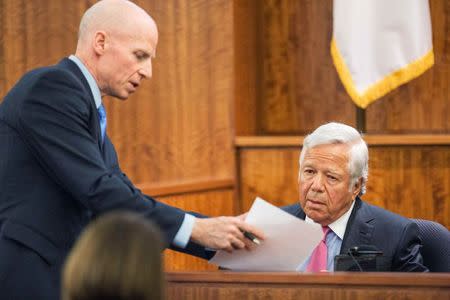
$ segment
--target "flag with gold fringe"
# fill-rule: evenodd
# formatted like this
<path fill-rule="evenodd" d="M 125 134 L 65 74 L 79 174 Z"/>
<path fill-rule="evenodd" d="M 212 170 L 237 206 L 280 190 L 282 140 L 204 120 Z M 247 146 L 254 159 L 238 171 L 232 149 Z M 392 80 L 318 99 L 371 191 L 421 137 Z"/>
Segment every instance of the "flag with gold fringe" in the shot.
<path fill-rule="evenodd" d="M 432 33 L 429 6 L 428 0 L 334 0 L 333 9 L 333 36 L 331 44 L 331 55 L 339 76 L 346 90 L 357 106 L 364 108 L 390 91 L 420 75 L 434 64 L 434 57 L 432 45 Z"/>

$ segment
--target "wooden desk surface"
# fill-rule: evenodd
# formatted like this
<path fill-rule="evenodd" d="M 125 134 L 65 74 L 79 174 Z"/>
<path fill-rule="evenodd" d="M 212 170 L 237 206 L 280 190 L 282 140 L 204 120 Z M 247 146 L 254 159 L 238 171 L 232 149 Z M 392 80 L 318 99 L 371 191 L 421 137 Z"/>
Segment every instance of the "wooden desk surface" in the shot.
<path fill-rule="evenodd" d="M 239 299 L 323 299 L 450 299 L 450 273 L 353 273 L 345 272 L 310 274 L 294 273 L 237 272 L 218 271 L 216 272 L 171 272 L 166 274 L 168 285 L 168 299 L 224 299 L 228 300 Z"/>

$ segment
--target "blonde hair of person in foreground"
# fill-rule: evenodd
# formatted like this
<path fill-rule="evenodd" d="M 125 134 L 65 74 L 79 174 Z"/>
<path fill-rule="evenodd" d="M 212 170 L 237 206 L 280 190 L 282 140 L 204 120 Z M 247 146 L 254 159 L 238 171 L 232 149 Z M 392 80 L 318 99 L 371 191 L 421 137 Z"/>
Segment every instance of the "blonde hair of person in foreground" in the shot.
<path fill-rule="evenodd" d="M 101 299 L 128 300 L 164 299 L 164 279 L 162 269 L 161 255 L 162 245 L 159 229 L 152 223 L 136 213 L 124 212 L 113 212 L 99 218 L 90 224 L 77 241 L 70 253 L 63 268 L 62 295 L 62 300 L 97 300 Z"/>

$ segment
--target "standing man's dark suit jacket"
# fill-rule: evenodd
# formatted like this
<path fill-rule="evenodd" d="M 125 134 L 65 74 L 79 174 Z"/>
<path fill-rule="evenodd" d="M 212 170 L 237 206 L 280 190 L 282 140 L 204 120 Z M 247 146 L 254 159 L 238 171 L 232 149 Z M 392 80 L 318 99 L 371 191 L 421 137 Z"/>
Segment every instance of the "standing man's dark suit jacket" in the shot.
<path fill-rule="evenodd" d="M 387 266 L 392 271 L 427 271 L 427 269 L 422 263 L 422 257 L 420 253 L 421 242 L 417 225 L 413 222 L 405 218 L 376 206 L 371 205 L 357 198 L 353 210 L 347 224 L 342 244 L 340 254 L 347 254 L 349 248 L 356 246 L 367 245 L 372 245 L 383 251 Z M 305 220 L 305 214 L 299 204 L 283 207 L 284 211 Z"/>
<path fill-rule="evenodd" d="M 0 299 L 59 299 L 60 272 L 62 264 L 71 247 L 81 231 L 89 221 L 98 215 L 116 209 L 125 209 L 139 212 L 158 224 L 163 231 L 167 244 L 172 241 L 184 219 L 184 211 L 159 203 L 137 190 L 119 167 L 114 147 L 107 136 L 103 145 L 101 141 L 98 114 L 89 85 L 79 69 L 70 59 L 64 59 L 58 65 L 34 70 L 25 75 L 6 96 L 0 106 Z"/>

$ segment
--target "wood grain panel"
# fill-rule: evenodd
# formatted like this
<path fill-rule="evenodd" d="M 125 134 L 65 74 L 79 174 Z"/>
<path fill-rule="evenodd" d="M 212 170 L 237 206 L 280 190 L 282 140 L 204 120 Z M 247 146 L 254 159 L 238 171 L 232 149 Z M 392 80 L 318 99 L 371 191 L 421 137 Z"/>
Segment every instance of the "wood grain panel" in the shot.
<path fill-rule="evenodd" d="M 237 210 L 235 206 L 234 195 L 234 191 L 230 189 L 226 189 L 222 190 L 212 191 L 207 192 L 195 193 L 166 197 L 158 197 L 158 199 L 167 204 L 175 206 L 187 211 L 195 211 L 210 216 L 235 215 Z M 214 265 L 210 265 L 204 260 L 191 256 L 170 250 L 164 251 L 165 271 L 187 271 L 210 270 L 214 270 L 218 269 Z"/>
<path fill-rule="evenodd" d="M 433 45 L 435 57 L 435 65 L 421 76 L 400 87 L 368 107 L 367 112 L 367 133 L 450 133 L 450 127 L 450 7 L 450 1 L 444 0 L 431 0 L 430 4 L 433 33 Z"/>
<path fill-rule="evenodd" d="M 418 299 L 448 299 L 450 287 L 448 283 L 450 278 L 449 274 L 409 273 L 359 273 L 345 272 L 316 274 L 280 273 L 220 272 L 189 272 L 187 273 L 168 273 L 166 277 L 168 282 L 168 298 L 173 299 L 199 300 L 204 299 L 230 300 L 255 299 L 315 299 L 319 300 L 326 299 Z"/>
<path fill-rule="evenodd" d="M 37 67 L 55 64 L 63 57 L 74 53 L 76 45 L 79 20 L 87 7 L 95 1 L 56 1 L 42 0 L 30 1 L 20 0 L 14 1 L 0 0 L 0 15 L 1 19 L 0 26 L 0 102 L 6 93 L 25 72 Z"/>
<path fill-rule="evenodd" d="M 242 212 L 248 211 L 252 204 L 256 196 L 258 196 L 268 201 L 277 206 L 281 206 L 295 203 L 298 199 L 297 175 L 298 173 L 298 161 L 300 149 L 291 147 L 293 148 L 265 149 L 241 149 L 239 157 L 240 173 L 240 199 Z"/>
<path fill-rule="evenodd" d="M 327 121 L 333 120 L 355 125 L 355 109 L 339 80 L 333 65 L 329 51 L 332 29 L 332 1 L 305 1 L 289 0 L 285 1 L 271 0 L 259 1 L 261 17 L 261 27 L 258 33 L 261 40 L 261 51 L 260 64 L 262 65 L 261 98 L 257 100 L 260 107 L 258 117 L 261 134 L 303 134 L 308 132 Z"/>
<path fill-rule="evenodd" d="M 234 1 L 234 45 L 235 61 L 234 59 L 235 69 L 234 75 L 235 91 L 234 96 L 235 126 L 237 135 L 256 135 L 259 129 L 257 125 L 258 116 L 257 105 L 257 101 L 260 97 L 260 66 L 258 63 L 258 57 L 260 50 L 258 35 L 259 19 L 258 9 L 260 4 L 260 0 L 246 0 L 244 1 Z"/>
<path fill-rule="evenodd" d="M 411 300 L 434 299 L 441 299 L 448 300 L 448 290 L 440 288 L 406 287 L 401 288 L 397 287 L 391 288 L 367 286 L 368 287 L 356 287 L 345 284 L 341 287 L 325 285 L 319 285 L 315 284 L 295 286 L 268 284 L 263 286 L 256 284 L 249 285 L 238 283 L 232 284 L 204 283 L 188 284 L 173 284 L 169 283 L 168 296 L 169 299 L 189 300 L 206 300 L 210 299 L 221 300 L 242 300 L 265 299 L 278 300 L 293 299 L 312 300 L 335 299 L 369 300 L 390 299 L 407 299 Z"/>
<path fill-rule="evenodd" d="M 158 25 L 159 39 L 156 58 L 153 64 L 153 78 L 125 103 L 117 101 L 107 101 L 108 116 L 111 121 L 108 131 L 116 145 L 122 167 L 136 183 L 151 182 L 173 183 L 208 178 L 229 178 L 234 176 L 234 161 L 232 149 L 232 137 L 231 110 L 233 95 L 233 9 L 232 2 L 227 0 L 167 1 L 136 1 L 153 16 Z"/>
<path fill-rule="evenodd" d="M 377 205 L 411 218 L 420 218 L 436 221 L 450 228 L 450 148 L 437 146 L 418 146 L 416 147 L 376 147 L 370 149 L 370 159 L 369 182 L 367 189 L 367 194 L 364 198 Z"/>
<path fill-rule="evenodd" d="M 367 194 L 363 196 L 364 200 L 410 218 L 420 218 L 437 221 L 450 229 L 450 148 L 446 146 L 369 146 L 370 160 L 369 179 L 367 187 Z M 248 210 L 257 195 L 278 206 L 295 203 L 298 198 L 298 191 L 297 182 L 299 149 L 291 147 L 276 149 L 240 149 L 240 198 L 242 211 Z"/>

